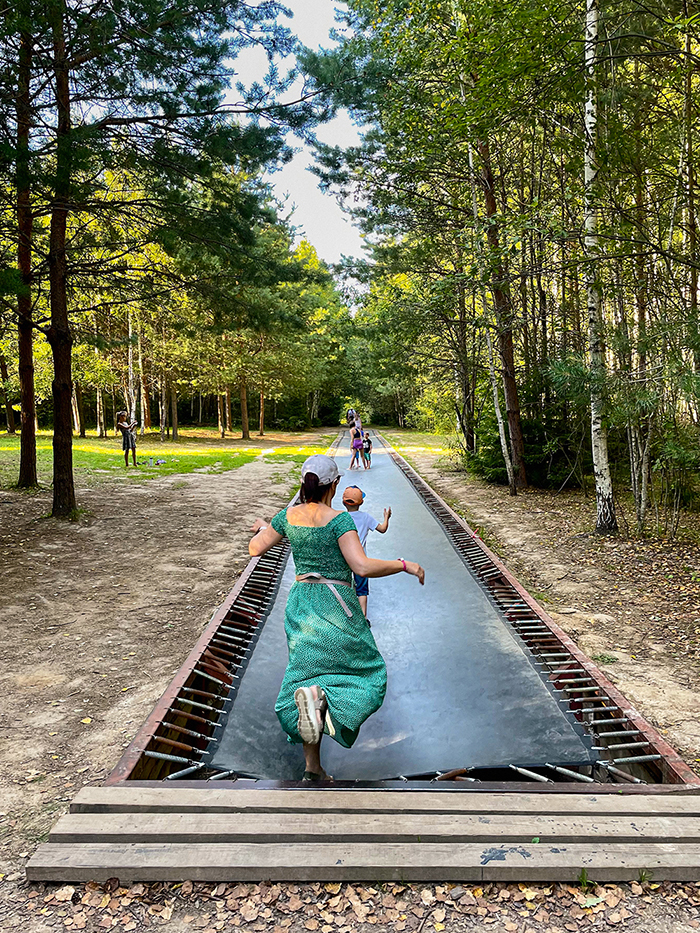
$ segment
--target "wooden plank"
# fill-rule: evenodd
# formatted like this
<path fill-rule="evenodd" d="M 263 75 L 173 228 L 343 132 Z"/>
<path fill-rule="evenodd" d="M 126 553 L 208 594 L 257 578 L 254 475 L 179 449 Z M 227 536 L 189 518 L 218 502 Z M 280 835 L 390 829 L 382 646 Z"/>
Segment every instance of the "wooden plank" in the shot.
<path fill-rule="evenodd" d="M 574 844 L 565 846 L 464 844 L 291 844 L 286 846 L 233 844 L 166 845 L 94 844 L 67 846 L 48 843 L 41 845 L 27 866 L 28 881 L 81 882 L 92 880 L 99 882 L 115 877 L 122 881 L 200 881 L 221 882 L 244 881 L 463 881 L 576 881 L 584 868 L 590 880 L 598 882 L 636 880 L 642 871 L 657 881 L 697 881 L 700 867 L 700 846 L 675 844 L 617 845 Z"/>
<path fill-rule="evenodd" d="M 543 813 L 573 815 L 592 815 L 613 814 L 660 816 L 678 814 L 700 817 L 700 796 L 684 794 L 530 794 L 526 793 L 476 794 L 465 792 L 353 791 L 312 788 L 308 790 L 267 790 L 223 788 L 208 783 L 200 787 L 162 786 L 148 787 L 124 785 L 108 787 L 84 787 L 71 803 L 71 812 L 115 813 L 160 812 L 232 813 L 239 812 L 334 812 L 367 813 L 375 812 L 509 814 Z"/>
<path fill-rule="evenodd" d="M 452 814 L 447 815 L 417 814 L 288 813 L 282 814 L 247 813 L 233 814 L 160 813 L 128 814 L 77 814 L 64 815 L 50 832 L 50 842 L 65 844 L 97 842 L 114 843 L 212 843 L 375 842 L 379 843 L 402 842 L 490 842 L 531 843 L 535 836 L 542 843 L 573 843 L 609 841 L 613 843 L 666 842 L 700 843 L 700 818 L 683 816 L 659 817 L 552 816 L 533 813 L 525 816 Z"/>

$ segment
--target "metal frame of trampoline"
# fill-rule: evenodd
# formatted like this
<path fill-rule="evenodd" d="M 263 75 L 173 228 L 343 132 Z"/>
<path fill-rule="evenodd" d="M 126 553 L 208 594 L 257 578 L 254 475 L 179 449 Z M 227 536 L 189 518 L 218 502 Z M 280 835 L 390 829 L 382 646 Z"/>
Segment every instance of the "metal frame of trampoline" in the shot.
<path fill-rule="evenodd" d="M 534 660 L 543 679 L 575 721 L 592 737 L 601 760 L 589 767 L 577 769 L 547 763 L 535 769 L 512 763 L 508 769 L 475 770 L 467 768 L 402 777 L 401 781 L 361 782 L 336 782 L 326 788 L 361 789 L 369 787 L 484 791 L 509 790 L 580 792 L 630 791 L 661 792 L 700 780 L 676 752 L 638 712 L 520 584 L 481 539 L 379 434 L 379 440 L 438 522 L 460 558 Z M 298 782 L 254 781 L 226 772 L 211 773 L 205 750 L 215 744 L 280 583 L 290 545 L 285 541 L 261 557 L 252 559 L 106 781 L 107 785 L 161 781 L 202 785 L 203 779 L 260 788 L 301 786 Z M 336 451 L 342 437 L 340 433 L 329 452 Z"/>

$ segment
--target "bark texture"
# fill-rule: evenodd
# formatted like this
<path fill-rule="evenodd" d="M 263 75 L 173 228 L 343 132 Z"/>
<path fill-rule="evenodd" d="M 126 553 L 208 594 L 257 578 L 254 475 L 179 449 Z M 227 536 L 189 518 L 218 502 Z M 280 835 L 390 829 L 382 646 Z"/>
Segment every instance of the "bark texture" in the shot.
<path fill-rule="evenodd" d="M 598 175 L 597 151 L 598 135 L 598 89 L 597 76 L 598 40 L 598 0 L 586 0 L 585 58 L 586 76 L 584 175 L 585 196 L 584 205 L 587 304 L 588 312 L 588 338 L 591 379 L 591 434 L 597 510 L 596 532 L 603 534 L 618 532 L 608 454 L 607 435 L 604 419 L 604 384 L 606 372 L 600 287 L 597 274 L 599 257 L 597 191 Z"/>
<path fill-rule="evenodd" d="M 245 377 L 241 377 L 239 385 L 241 409 L 242 435 L 242 439 L 250 439 L 249 421 L 247 398 L 247 383 Z"/>
<path fill-rule="evenodd" d="M 55 5 L 52 27 L 53 59 L 57 113 L 57 149 L 54 190 L 51 211 L 48 264 L 49 269 L 51 321 L 47 336 L 53 354 L 54 374 L 52 385 L 54 413 L 53 460 L 53 499 L 52 516 L 57 517 L 71 517 L 76 508 L 73 474 L 71 409 L 72 391 L 71 357 L 72 353 L 72 336 L 68 320 L 66 234 L 71 188 L 71 173 L 72 151 L 69 74 L 64 35 L 64 22 L 65 8 L 62 2 Z"/>
<path fill-rule="evenodd" d="M 481 164 L 481 186 L 483 191 L 487 221 L 486 237 L 489 248 L 488 260 L 491 273 L 491 288 L 498 331 L 498 345 L 502 368 L 505 404 L 510 438 L 511 456 L 516 488 L 525 488 L 528 484 L 524 453 L 524 441 L 522 431 L 519 399 L 516 380 L 513 342 L 512 307 L 501 256 L 494 179 L 488 141 L 480 141 L 477 146 Z"/>
<path fill-rule="evenodd" d="M 18 85 L 18 92 L 16 108 L 17 128 L 17 171 L 16 175 L 17 191 L 16 200 L 18 237 L 17 258 L 23 289 L 17 300 L 18 320 L 18 347 L 21 417 L 20 460 L 18 483 L 19 488 L 29 488 L 38 486 L 36 458 L 36 410 L 34 380 L 32 304 L 31 296 L 33 215 L 31 197 L 29 155 L 31 110 L 30 89 L 33 48 L 31 36 L 25 32 L 20 39 Z"/>
<path fill-rule="evenodd" d="M 7 434 L 15 434 L 15 425 L 14 414 L 8 390 L 9 378 L 5 356 L 0 352 L 0 377 L 2 385 L 7 422 Z"/>

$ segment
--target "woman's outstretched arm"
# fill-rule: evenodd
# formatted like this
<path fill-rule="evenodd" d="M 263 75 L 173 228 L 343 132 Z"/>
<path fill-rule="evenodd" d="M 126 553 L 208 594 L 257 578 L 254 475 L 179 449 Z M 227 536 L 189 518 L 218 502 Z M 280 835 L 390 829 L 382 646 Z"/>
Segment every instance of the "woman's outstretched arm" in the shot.
<path fill-rule="evenodd" d="M 342 553 L 348 565 L 353 572 L 361 576 L 374 578 L 392 575 L 404 571 L 404 562 L 400 560 L 381 560 L 368 558 L 363 549 L 356 531 L 349 531 L 339 537 L 338 542 Z M 422 586 L 424 583 L 425 571 L 417 562 L 405 561 L 405 568 L 406 572 L 417 577 Z"/>
<path fill-rule="evenodd" d="M 280 542 L 283 538 L 271 525 L 266 523 L 261 519 L 257 519 L 250 530 L 256 533 L 249 543 L 249 554 L 252 556 L 259 556 L 265 553 L 276 544 Z"/>

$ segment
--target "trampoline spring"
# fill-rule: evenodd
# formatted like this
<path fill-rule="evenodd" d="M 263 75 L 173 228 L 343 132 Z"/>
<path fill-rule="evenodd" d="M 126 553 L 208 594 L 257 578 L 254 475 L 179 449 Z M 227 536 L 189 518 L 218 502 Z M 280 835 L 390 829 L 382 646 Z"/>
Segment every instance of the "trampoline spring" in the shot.
<path fill-rule="evenodd" d="M 177 709 L 171 706 L 168 711 L 177 716 L 192 720 L 214 728 L 222 727 L 222 723 L 216 723 L 197 715 Z M 163 723 L 169 726 L 173 725 L 166 720 L 164 720 Z"/>
<path fill-rule="evenodd" d="M 194 668 L 195 673 L 196 673 L 208 680 L 210 680 L 216 683 L 229 687 L 230 685 L 224 681 L 198 669 L 199 668 Z M 227 674 L 227 676 L 237 679 L 240 679 L 239 675 L 233 674 Z"/>
<path fill-rule="evenodd" d="M 611 751 L 620 749 L 650 746 L 654 744 L 646 740 L 634 742 L 616 743 L 611 745 L 603 746 L 592 746 L 596 750 L 604 750 Z M 601 738 L 600 734 L 598 737 Z"/>
<path fill-rule="evenodd" d="M 173 730 L 178 733 L 186 735 L 203 740 L 207 742 L 218 743 L 219 740 L 202 733 L 179 726 L 168 722 L 164 720 L 161 725 Z"/>
<path fill-rule="evenodd" d="M 524 768 L 523 768 L 510 764 L 509 768 L 527 777 L 542 783 L 554 783 L 551 779 Z"/>
<path fill-rule="evenodd" d="M 200 770 L 206 766 L 204 763 L 199 763 L 190 766 L 180 771 L 175 772 L 165 776 L 164 781 L 170 781 L 179 779 Z"/>
<path fill-rule="evenodd" d="M 186 697 L 176 697 L 177 701 L 186 703 L 196 708 L 205 710 L 217 713 L 221 713 L 221 709 L 197 702 Z"/>
<path fill-rule="evenodd" d="M 614 775 L 618 776 L 631 783 L 640 784 L 646 784 L 647 782 L 632 775 L 605 762 L 599 762 L 598 764 L 603 768 Z"/>
<path fill-rule="evenodd" d="M 152 738 L 152 741 L 168 745 L 171 747 L 192 752 L 198 750 L 193 747 L 185 743 L 169 739 L 160 735 L 154 734 Z"/>
<path fill-rule="evenodd" d="M 245 653 L 245 650 L 224 642 L 225 648 L 221 647 L 221 644 L 218 642 L 216 637 L 214 637 L 208 646 L 209 650 L 217 652 L 222 655 L 230 658 L 237 659 Z M 237 653 L 233 653 L 235 649 Z"/>
<path fill-rule="evenodd" d="M 628 717 L 624 716 L 619 717 L 613 717 L 605 719 L 601 719 L 583 720 L 584 724 L 590 726 L 608 724 L 618 724 L 622 722 L 629 721 Z M 612 710 L 618 709 L 619 708 L 614 706 L 608 708 Z M 601 712 L 599 709 L 595 712 Z"/>
<path fill-rule="evenodd" d="M 603 732 L 595 731 L 595 734 L 600 738 L 627 736 L 637 734 L 641 734 L 640 730 L 631 729 L 627 729 L 609 732 Z M 604 722 L 613 722 L 612 720 Z M 588 725 L 588 722 L 583 724 Z"/>
<path fill-rule="evenodd" d="M 187 765 L 192 765 L 197 763 L 190 759 L 184 758 L 180 756 L 169 755 L 164 753 L 155 752 L 147 750 L 143 752 L 146 757 L 154 758 L 159 760 L 170 761 Z"/>
<path fill-rule="evenodd" d="M 552 683 L 571 684 L 590 682 L 593 678 L 591 677 L 575 677 L 577 678 L 564 677 L 561 675 L 556 675 L 556 679 Z"/>
<path fill-rule="evenodd" d="M 228 633 L 236 630 L 222 624 L 217 631 L 217 636 L 226 640 L 246 646 L 251 638 L 239 634 L 233 635 Z"/>
<path fill-rule="evenodd" d="M 545 766 L 550 768 L 563 775 L 570 777 L 579 782 L 595 783 L 595 779 L 587 775 L 582 774 L 563 767 L 554 765 L 550 763 L 545 763 Z"/>
<path fill-rule="evenodd" d="M 206 691 L 198 690 L 193 688 L 183 687 L 180 692 L 192 693 L 194 695 L 209 697 L 216 700 L 220 700 L 223 702 L 225 702 L 226 697 L 222 696 L 218 694 L 214 694 Z"/>
<path fill-rule="evenodd" d="M 620 758 L 616 758 L 610 759 L 614 764 L 644 762 L 660 760 L 663 756 L 660 754 L 653 754 L 649 755 L 635 756 Z"/>
<path fill-rule="evenodd" d="M 573 703 L 596 703 L 598 702 L 608 704 L 610 699 L 606 696 L 594 697 L 580 697 L 578 698 L 574 697 L 570 698 L 568 702 Z M 615 710 L 620 708 L 612 704 L 604 707 L 605 710 Z M 585 712 L 587 708 L 580 708 L 574 711 L 577 712 Z M 603 710 L 595 710 L 595 712 L 600 712 Z"/>
<path fill-rule="evenodd" d="M 548 658 L 566 658 L 570 657 L 573 662 L 574 658 L 567 652 L 558 652 L 560 653 L 542 654 L 539 656 L 541 659 Z"/>
<path fill-rule="evenodd" d="M 228 777 L 232 776 L 237 777 L 236 772 L 232 770 L 227 770 L 213 775 L 207 778 L 207 781 L 212 781 L 221 780 Z"/>

